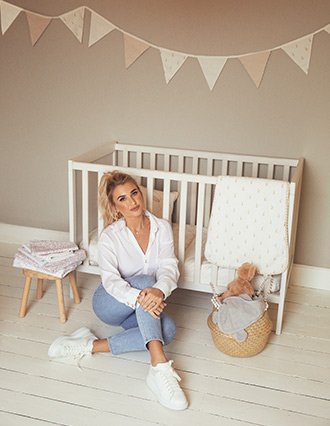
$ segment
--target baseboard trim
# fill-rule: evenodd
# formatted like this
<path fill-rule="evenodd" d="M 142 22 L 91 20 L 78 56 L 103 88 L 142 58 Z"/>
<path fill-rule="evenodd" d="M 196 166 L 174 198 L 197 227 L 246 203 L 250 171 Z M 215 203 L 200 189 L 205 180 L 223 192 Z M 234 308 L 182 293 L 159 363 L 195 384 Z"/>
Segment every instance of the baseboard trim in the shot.
<path fill-rule="evenodd" d="M 15 225 L 0 223 L 0 243 L 15 244 L 23 244 L 33 239 L 47 239 L 59 241 L 69 241 L 69 232 L 51 230 L 31 227 L 27 227 Z M 330 268 L 315 267 L 306 265 L 294 264 L 293 266 L 290 280 L 290 284 L 295 286 L 306 287 L 325 290 L 330 290 Z"/>
<path fill-rule="evenodd" d="M 47 239 L 59 241 L 69 241 L 69 232 L 60 231 L 45 229 L 15 225 L 3 223 L 0 223 L 0 242 L 4 243 L 15 244 L 22 244 L 26 243 L 30 240 L 37 239 Z"/>
<path fill-rule="evenodd" d="M 324 290 L 330 290 L 330 268 L 326 268 L 310 266 L 306 265 L 294 264 L 293 266 L 292 273 L 290 279 L 290 284 L 295 286 L 306 287 Z"/>

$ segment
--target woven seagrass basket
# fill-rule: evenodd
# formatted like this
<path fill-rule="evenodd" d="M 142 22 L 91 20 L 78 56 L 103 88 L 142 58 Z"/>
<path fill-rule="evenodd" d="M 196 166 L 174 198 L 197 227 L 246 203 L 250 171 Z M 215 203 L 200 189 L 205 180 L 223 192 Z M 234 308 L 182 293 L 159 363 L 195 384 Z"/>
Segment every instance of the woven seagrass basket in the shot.
<path fill-rule="evenodd" d="M 248 335 L 245 341 L 239 343 L 233 336 L 222 333 L 217 324 L 214 323 L 211 312 L 208 318 L 207 323 L 211 331 L 211 334 L 215 345 L 220 351 L 228 355 L 236 357 L 248 357 L 253 356 L 261 352 L 265 347 L 272 329 L 272 323 L 266 310 L 262 317 L 245 329 Z"/>

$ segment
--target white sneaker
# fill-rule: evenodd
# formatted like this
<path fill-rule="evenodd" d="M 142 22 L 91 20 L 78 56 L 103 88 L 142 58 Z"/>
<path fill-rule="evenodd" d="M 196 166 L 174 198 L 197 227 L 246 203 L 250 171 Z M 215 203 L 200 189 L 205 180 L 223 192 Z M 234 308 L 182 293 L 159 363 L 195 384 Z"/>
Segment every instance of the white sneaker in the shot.
<path fill-rule="evenodd" d="M 89 328 L 83 327 L 74 332 L 68 336 L 62 336 L 58 338 L 53 342 L 49 348 L 48 353 L 49 358 L 69 358 L 80 359 L 86 355 L 91 355 L 92 351 L 93 341 L 98 338 L 90 332 Z"/>
<path fill-rule="evenodd" d="M 171 360 L 165 363 L 158 363 L 155 367 L 151 366 L 146 380 L 149 387 L 156 396 L 159 402 L 164 406 L 170 409 L 177 410 L 185 410 L 188 406 L 188 402 L 181 388 L 177 382 L 182 380 L 172 367 L 173 361 Z"/>

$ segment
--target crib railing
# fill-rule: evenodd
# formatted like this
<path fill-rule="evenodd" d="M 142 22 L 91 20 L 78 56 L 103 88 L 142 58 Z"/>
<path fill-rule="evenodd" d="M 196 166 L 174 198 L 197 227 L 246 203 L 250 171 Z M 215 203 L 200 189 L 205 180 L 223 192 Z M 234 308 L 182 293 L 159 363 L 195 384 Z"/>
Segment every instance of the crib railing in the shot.
<path fill-rule="evenodd" d="M 146 146 L 129 145 L 114 142 L 100 147 L 69 162 L 69 200 L 70 222 L 70 238 L 74 241 L 82 240 L 84 247 L 88 247 L 90 231 L 97 226 L 99 235 L 103 228 L 103 222 L 97 208 L 97 187 L 104 172 L 118 169 L 134 176 L 139 183 L 145 182 L 147 189 L 148 209 L 152 210 L 153 198 L 152 194 L 154 189 L 159 189 L 163 191 L 163 217 L 179 224 L 178 248 L 178 260 L 183 263 L 185 252 L 185 224 L 192 224 L 196 226 L 194 281 L 198 281 L 202 254 L 202 228 L 208 226 L 210 216 L 216 176 L 225 175 L 244 176 L 292 181 L 290 194 L 293 199 L 290 204 L 292 210 L 289 215 L 290 235 L 291 242 L 290 249 L 291 258 L 293 254 L 297 222 L 297 208 L 293 213 L 293 206 L 299 201 L 300 187 L 295 192 L 296 187 L 301 183 L 302 166 L 297 159 L 288 159 L 241 155 L 226 153 L 218 153 Z M 169 218 L 169 203 L 171 189 L 178 191 L 180 195 L 176 205 L 173 217 Z M 89 264 L 86 258 L 85 265 Z M 76 207 L 81 204 L 81 208 Z"/>

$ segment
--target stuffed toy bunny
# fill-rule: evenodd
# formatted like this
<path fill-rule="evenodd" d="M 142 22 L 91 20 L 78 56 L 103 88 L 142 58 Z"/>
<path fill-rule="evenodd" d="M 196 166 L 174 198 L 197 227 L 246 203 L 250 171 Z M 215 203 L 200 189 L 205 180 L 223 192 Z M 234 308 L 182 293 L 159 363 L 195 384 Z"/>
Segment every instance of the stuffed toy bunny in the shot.
<path fill-rule="evenodd" d="M 252 297 L 255 291 L 251 283 L 252 278 L 256 275 L 257 270 L 256 266 L 251 263 L 246 262 L 239 267 L 237 271 L 237 278 L 228 284 L 227 288 L 228 288 L 225 292 L 218 296 L 217 295 L 217 299 L 221 302 L 226 298 L 232 296 L 238 296 L 241 294 L 247 294 Z"/>

